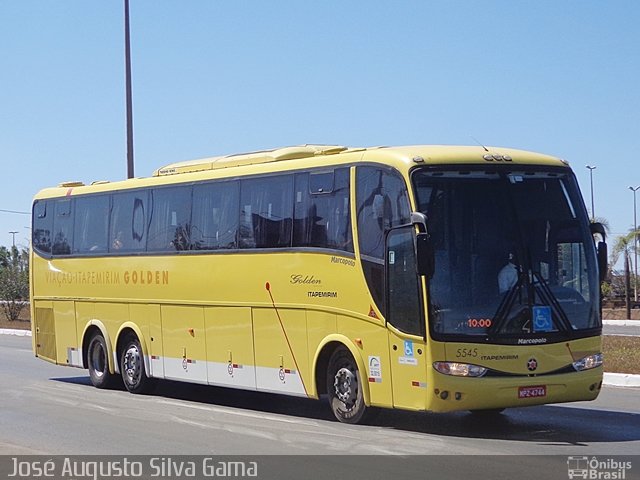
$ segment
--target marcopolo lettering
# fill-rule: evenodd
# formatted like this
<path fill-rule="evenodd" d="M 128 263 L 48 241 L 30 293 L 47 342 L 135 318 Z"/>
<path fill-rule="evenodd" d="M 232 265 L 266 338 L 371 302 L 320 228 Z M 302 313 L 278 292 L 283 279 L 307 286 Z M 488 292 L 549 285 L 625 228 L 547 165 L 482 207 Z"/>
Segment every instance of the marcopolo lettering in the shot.
<path fill-rule="evenodd" d="M 547 343 L 547 339 L 545 338 L 519 338 L 517 342 L 520 346 L 521 345 L 540 344 Z"/>
<path fill-rule="evenodd" d="M 332 256 L 331 259 L 331 263 L 335 263 L 349 266 L 354 267 L 356 263 L 355 260 L 341 257 Z"/>

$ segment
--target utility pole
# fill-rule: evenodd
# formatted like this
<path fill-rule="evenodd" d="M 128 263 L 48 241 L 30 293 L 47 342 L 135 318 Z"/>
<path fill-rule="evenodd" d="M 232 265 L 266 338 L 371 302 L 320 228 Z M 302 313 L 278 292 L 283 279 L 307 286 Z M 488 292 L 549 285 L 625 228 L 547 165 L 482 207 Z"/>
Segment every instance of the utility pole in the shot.
<path fill-rule="evenodd" d="M 629 266 L 630 260 L 629 252 L 625 251 L 625 296 L 626 318 L 631 320 L 631 311 L 630 290 L 631 292 L 630 283 L 630 270 Z"/>
<path fill-rule="evenodd" d="M 586 165 L 586 168 L 590 170 L 590 181 L 591 203 L 591 221 L 595 221 L 594 197 L 593 186 L 593 170 L 597 168 L 596 166 Z"/>
<path fill-rule="evenodd" d="M 126 74 L 126 119 L 127 141 L 127 178 L 134 178 L 134 163 L 133 140 L 133 123 L 132 100 L 131 75 L 130 35 L 129 16 L 129 0 L 124 0 L 125 38 L 125 52 Z"/>
<path fill-rule="evenodd" d="M 637 303 L 638 299 L 638 271 L 637 267 L 638 263 L 637 257 L 638 247 L 638 232 L 636 210 L 636 191 L 640 189 L 640 185 L 635 187 L 629 186 L 629 189 L 633 191 L 634 209 L 634 228 L 633 232 L 634 236 L 634 299 Z"/>
<path fill-rule="evenodd" d="M 15 231 L 11 231 L 7 233 L 12 234 L 13 238 L 12 243 L 13 248 L 15 248 L 15 235 L 19 232 Z"/>

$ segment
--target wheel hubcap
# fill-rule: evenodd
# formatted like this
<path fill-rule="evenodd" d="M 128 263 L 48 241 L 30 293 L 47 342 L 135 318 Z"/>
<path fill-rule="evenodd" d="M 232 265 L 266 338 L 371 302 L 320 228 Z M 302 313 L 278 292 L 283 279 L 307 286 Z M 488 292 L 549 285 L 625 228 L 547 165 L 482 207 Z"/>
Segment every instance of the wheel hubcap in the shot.
<path fill-rule="evenodd" d="M 357 382 L 357 378 L 351 370 L 344 367 L 338 370 L 334 378 L 334 386 L 336 397 L 347 406 L 349 406 L 355 403 L 357 396 L 357 391 L 358 387 Z"/>
<path fill-rule="evenodd" d="M 141 373 L 141 358 L 139 350 L 135 345 L 130 345 L 124 354 L 123 365 L 123 369 L 125 373 L 125 379 L 129 385 L 135 385 L 138 383 Z"/>

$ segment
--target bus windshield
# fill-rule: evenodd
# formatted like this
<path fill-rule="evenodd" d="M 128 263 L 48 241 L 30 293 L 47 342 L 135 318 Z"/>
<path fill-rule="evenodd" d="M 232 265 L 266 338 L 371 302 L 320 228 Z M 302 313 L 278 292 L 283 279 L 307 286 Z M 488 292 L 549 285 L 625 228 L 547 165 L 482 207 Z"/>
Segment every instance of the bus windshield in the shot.
<path fill-rule="evenodd" d="M 503 169 L 424 169 L 414 172 L 413 179 L 420 211 L 427 216 L 427 226 L 435 253 L 435 273 L 429 283 L 430 329 L 434 337 L 463 337 L 467 340 L 514 343 L 543 342 L 584 335 L 586 331 L 600 328 L 597 264 L 593 240 L 588 227 L 588 218 L 574 177 L 569 171 L 557 169 L 523 168 L 507 171 Z"/>

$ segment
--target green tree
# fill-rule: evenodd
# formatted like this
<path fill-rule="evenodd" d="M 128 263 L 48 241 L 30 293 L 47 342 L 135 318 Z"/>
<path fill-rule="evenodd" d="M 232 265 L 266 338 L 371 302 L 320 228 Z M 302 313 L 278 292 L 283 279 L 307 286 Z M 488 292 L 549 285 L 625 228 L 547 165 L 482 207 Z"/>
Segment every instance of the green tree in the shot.
<path fill-rule="evenodd" d="M 623 263 L 632 265 L 631 259 L 633 258 L 636 246 L 635 246 L 634 242 L 636 235 L 640 235 L 640 228 L 637 232 L 632 229 L 626 234 L 617 237 L 615 242 L 610 252 L 610 265 L 612 266 L 616 264 L 622 255 Z M 633 291 L 634 286 L 638 280 L 634 275 L 632 268 L 630 268 L 631 275 L 630 284 Z"/>
<path fill-rule="evenodd" d="M 28 252 L 24 249 L 21 251 L 14 246 L 10 249 L 4 247 L 0 247 L 0 299 L 2 310 L 9 321 L 14 321 L 18 319 L 29 298 L 29 277 Z"/>
<path fill-rule="evenodd" d="M 633 254 L 635 250 L 634 239 L 636 235 L 640 234 L 640 230 L 636 233 L 632 228 L 628 233 L 617 237 L 615 242 L 610 252 L 610 264 L 615 265 L 618 261 L 621 255 L 626 259 L 630 258 Z"/>

